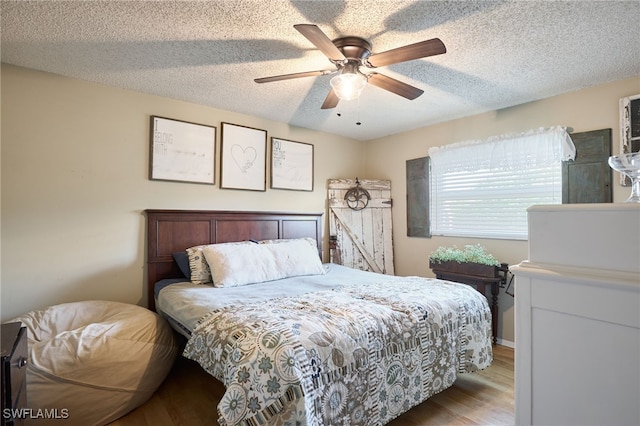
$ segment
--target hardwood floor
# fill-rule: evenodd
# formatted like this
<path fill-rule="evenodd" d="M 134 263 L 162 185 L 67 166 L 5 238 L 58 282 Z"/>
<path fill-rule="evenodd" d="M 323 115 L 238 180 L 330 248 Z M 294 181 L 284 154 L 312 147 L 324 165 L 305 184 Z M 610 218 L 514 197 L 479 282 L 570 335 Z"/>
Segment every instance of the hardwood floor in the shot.
<path fill-rule="evenodd" d="M 390 426 L 471 425 L 514 425 L 514 349 L 498 345 L 494 349 L 494 361 L 490 367 L 477 373 L 461 375 L 452 387 L 436 395 L 389 423 Z M 110 426 L 131 426 L 218 425 L 216 407 L 224 391 L 222 384 L 207 374 L 195 363 L 180 357 L 168 377 L 150 400 L 127 415 L 111 423 Z"/>

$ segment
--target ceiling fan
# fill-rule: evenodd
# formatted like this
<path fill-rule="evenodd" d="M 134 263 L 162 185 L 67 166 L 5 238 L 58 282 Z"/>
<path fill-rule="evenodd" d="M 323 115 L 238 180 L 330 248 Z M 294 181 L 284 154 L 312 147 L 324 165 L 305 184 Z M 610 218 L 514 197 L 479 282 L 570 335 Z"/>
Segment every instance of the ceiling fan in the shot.
<path fill-rule="evenodd" d="M 331 89 L 321 108 L 328 109 L 336 107 L 340 99 L 349 100 L 358 98 L 367 83 L 391 92 L 410 100 L 417 98 L 422 94 L 423 90 L 376 72 L 363 73 L 359 67 L 373 68 L 446 53 L 446 48 L 440 39 L 436 38 L 377 53 L 372 53 L 372 45 L 365 39 L 353 36 L 343 37 L 332 40 L 317 26 L 312 24 L 298 24 L 293 26 L 324 54 L 336 66 L 336 70 L 319 70 L 280 75 L 254 79 L 258 83 L 263 83 L 298 78 L 333 74 L 339 73 L 330 80 Z"/>

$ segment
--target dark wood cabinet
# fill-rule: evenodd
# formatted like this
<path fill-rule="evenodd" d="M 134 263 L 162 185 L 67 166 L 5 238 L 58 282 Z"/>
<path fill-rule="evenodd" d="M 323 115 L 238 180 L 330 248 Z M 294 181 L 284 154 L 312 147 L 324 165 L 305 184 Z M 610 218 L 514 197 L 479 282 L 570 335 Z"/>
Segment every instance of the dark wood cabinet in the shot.
<path fill-rule="evenodd" d="M 26 376 L 28 353 L 26 328 L 21 326 L 18 322 L 2 324 L 1 333 L 2 377 L 2 408 L 1 425 L 19 425 L 23 424 L 22 419 L 13 417 L 17 410 L 27 408 Z"/>
<path fill-rule="evenodd" d="M 505 286 L 508 269 L 508 264 L 503 263 L 499 266 L 491 266 L 476 264 L 460 264 L 453 262 L 446 262 L 442 264 L 429 263 L 436 278 L 466 284 L 472 286 L 478 291 L 487 297 L 489 302 L 492 315 L 492 333 L 493 343 L 497 344 L 498 316 L 498 299 L 500 286 Z M 487 288 L 490 288 L 490 297 L 487 293 Z"/>

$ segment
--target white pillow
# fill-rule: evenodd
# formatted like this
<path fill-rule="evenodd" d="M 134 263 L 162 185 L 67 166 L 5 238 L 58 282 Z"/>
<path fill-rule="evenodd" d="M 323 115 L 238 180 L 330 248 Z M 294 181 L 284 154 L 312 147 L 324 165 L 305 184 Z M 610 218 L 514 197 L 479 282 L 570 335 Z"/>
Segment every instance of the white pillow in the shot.
<path fill-rule="evenodd" d="M 208 284 L 212 282 L 212 277 L 209 264 L 207 262 L 203 253 L 204 248 L 211 245 L 200 245 L 192 247 L 186 249 L 189 260 L 189 265 L 191 273 L 191 282 L 195 284 Z M 257 245 L 253 242 L 247 241 L 237 242 L 214 244 L 219 246 L 226 245 Z"/>
<path fill-rule="evenodd" d="M 275 244 L 288 243 L 292 241 L 304 241 L 308 242 L 317 252 L 317 241 L 313 238 L 307 237 L 303 237 L 305 238 L 289 239 L 280 239 L 266 240 L 262 240 L 257 243 L 262 244 Z"/>
<path fill-rule="evenodd" d="M 323 267 L 317 251 L 309 242 L 303 239 L 297 239 L 284 242 L 228 246 L 230 245 L 210 245 L 203 248 L 203 253 L 211 270 L 214 287 L 231 287 L 304 275 L 317 275 L 326 273 Z"/>

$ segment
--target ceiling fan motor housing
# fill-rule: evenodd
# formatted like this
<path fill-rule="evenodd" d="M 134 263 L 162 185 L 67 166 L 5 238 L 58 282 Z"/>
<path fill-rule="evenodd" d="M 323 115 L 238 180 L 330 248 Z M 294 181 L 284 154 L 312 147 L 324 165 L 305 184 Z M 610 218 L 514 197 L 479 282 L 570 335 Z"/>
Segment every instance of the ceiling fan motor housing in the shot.
<path fill-rule="evenodd" d="M 332 42 L 343 54 L 349 61 L 353 60 L 362 63 L 371 55 L 372 46 L 368 41 L 359 37 L 351 36 L 334 39 Z"/>

